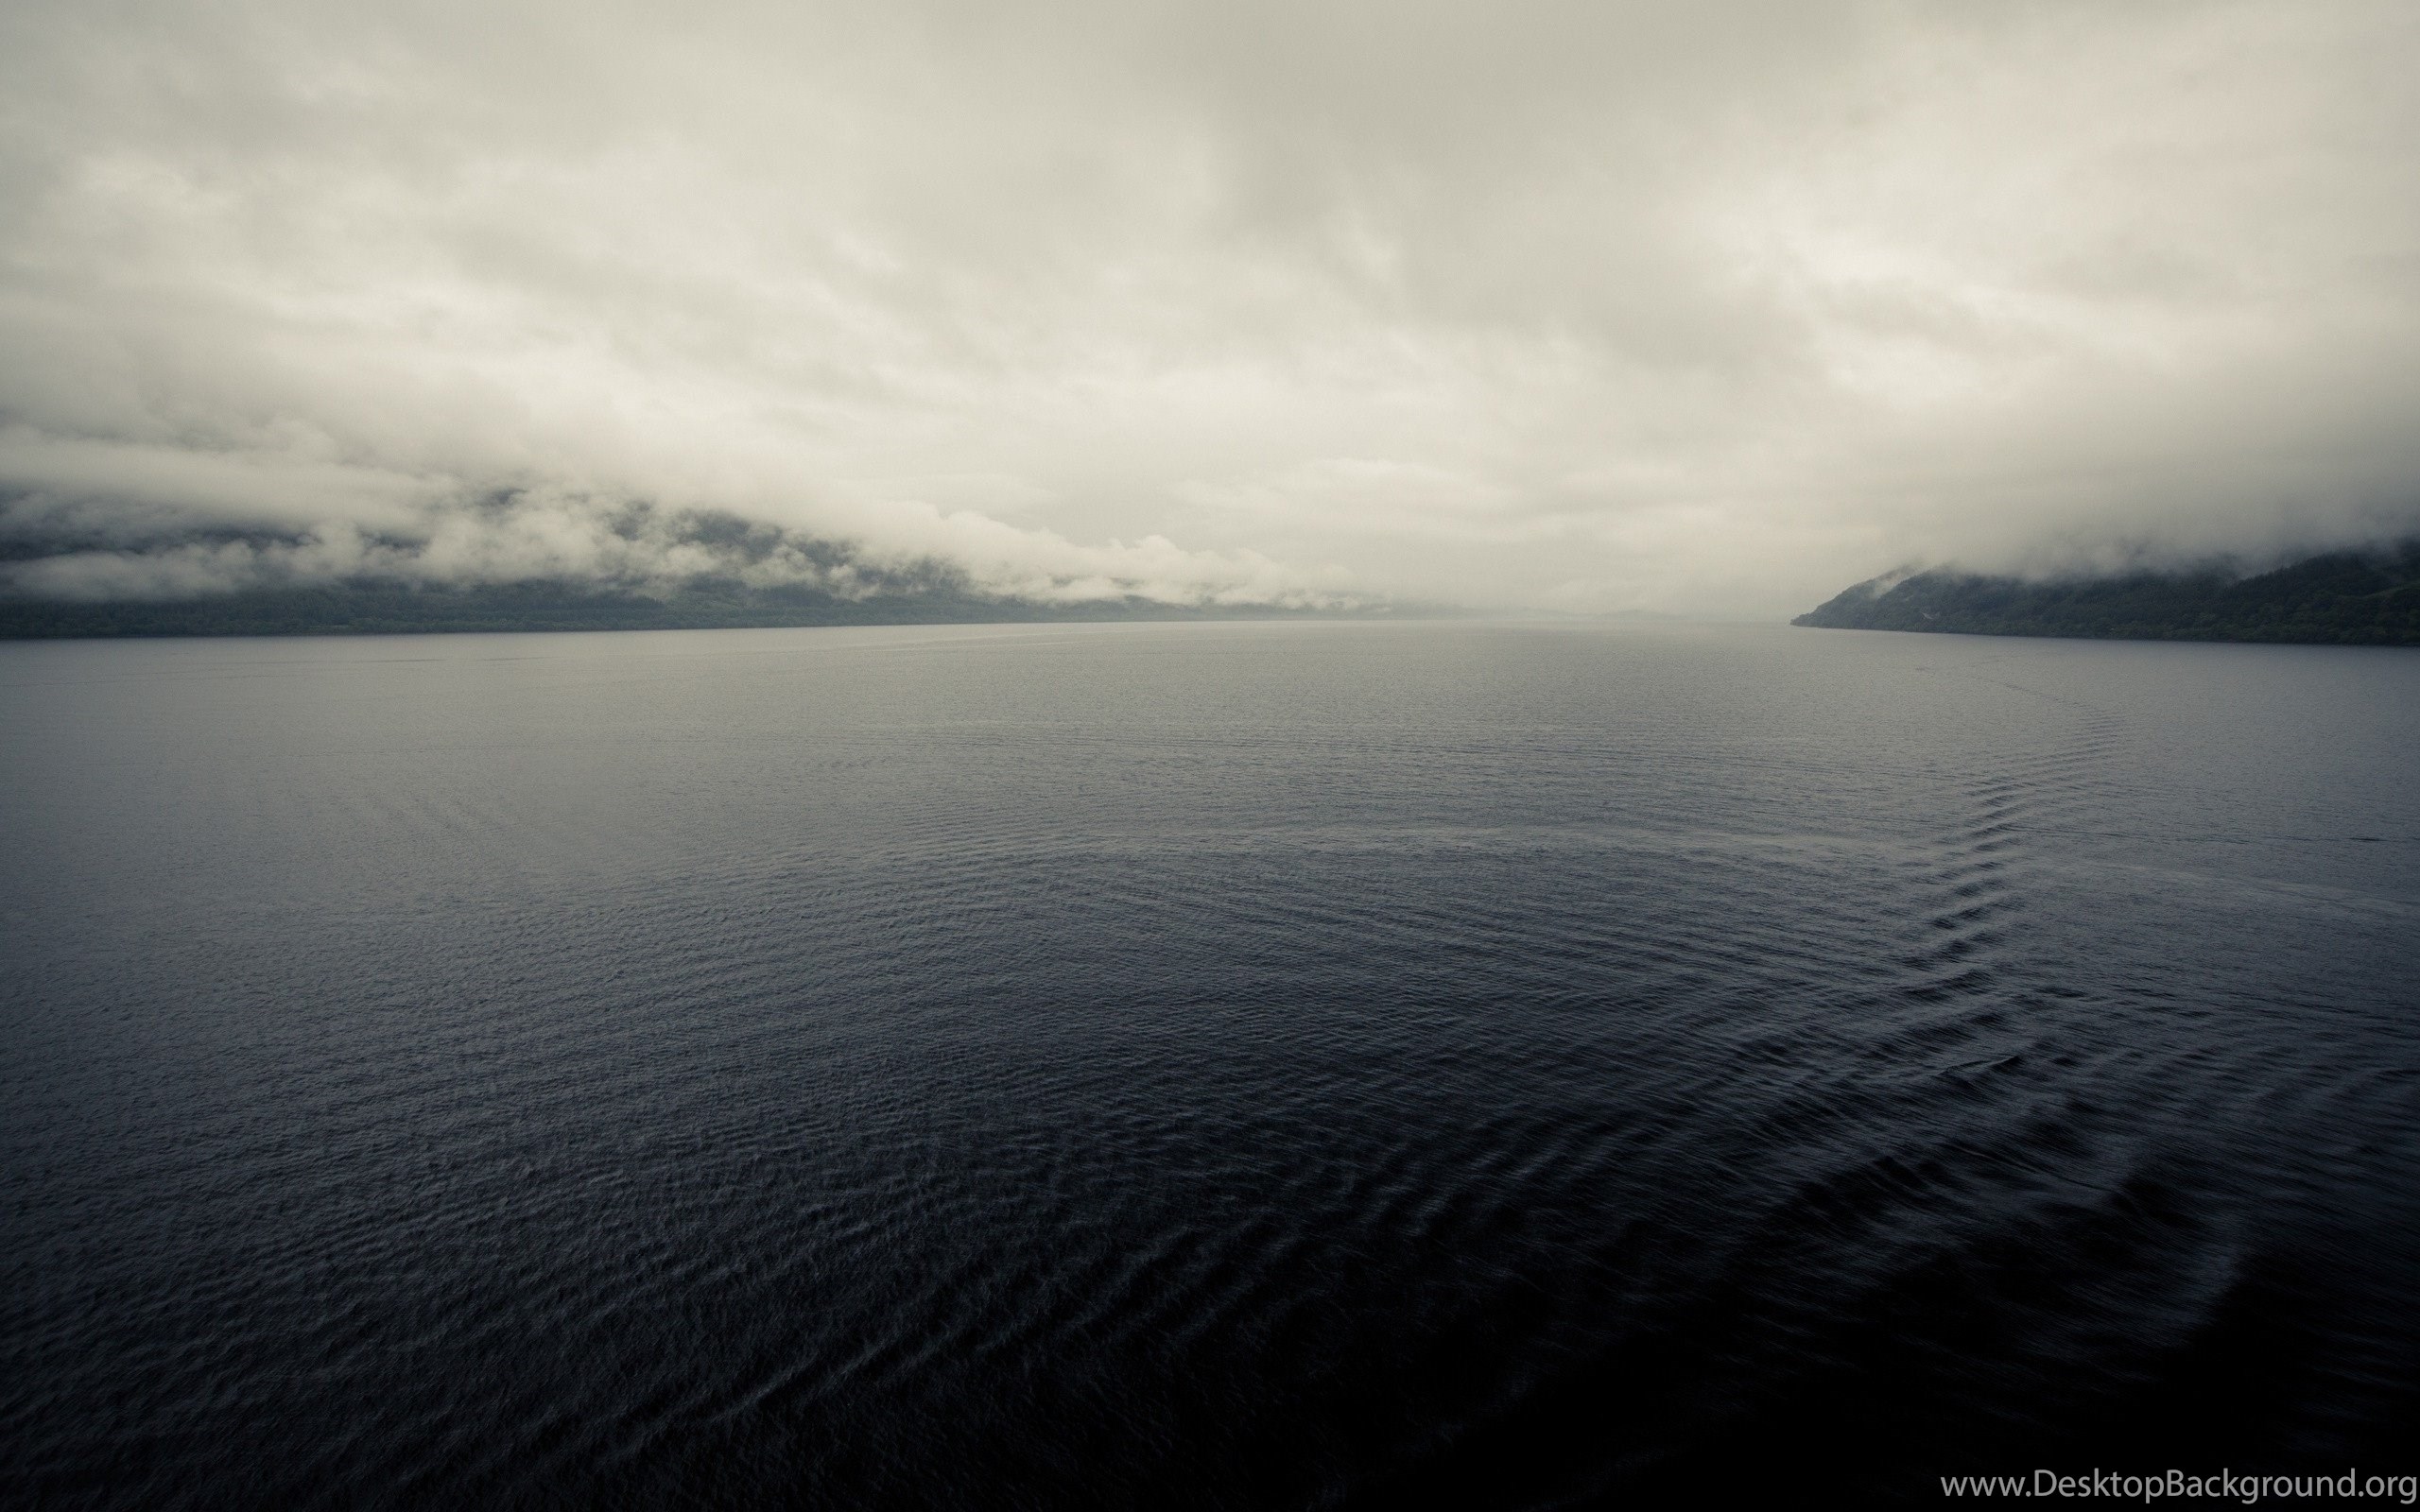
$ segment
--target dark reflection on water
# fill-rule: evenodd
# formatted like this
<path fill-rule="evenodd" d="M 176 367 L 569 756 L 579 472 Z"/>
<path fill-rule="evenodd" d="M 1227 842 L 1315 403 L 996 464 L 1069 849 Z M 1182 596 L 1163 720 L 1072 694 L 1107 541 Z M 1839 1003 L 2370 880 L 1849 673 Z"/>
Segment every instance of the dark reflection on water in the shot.
<path fill-rule="evenodd" d="M 1244 624 L 13 646 L 0 650 L 0 1033 L 9 1244 L 0 1255 L 0 1495 L 12 1502 L 423 1503 L 791 1497 L 847 1506 L 1581 1504 L 1772 1475 L 1932 1500 L 1935 1469 L 2321 1467 L 2411 1470 L 2420 1406 L 2420 655 L 2392 652 L 2025 642 L 1754 630 Z"/>

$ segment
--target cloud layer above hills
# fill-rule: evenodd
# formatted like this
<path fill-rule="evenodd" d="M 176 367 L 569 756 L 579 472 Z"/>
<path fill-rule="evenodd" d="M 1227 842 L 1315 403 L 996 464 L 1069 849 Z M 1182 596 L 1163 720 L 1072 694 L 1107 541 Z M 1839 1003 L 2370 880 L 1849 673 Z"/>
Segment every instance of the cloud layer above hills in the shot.
<path fill-rule="evenodd" d="M 470 582 L 544 574 L 635 581 L 707 569 L 842 586 L 943 562 L 980 588 L 1035 597 L 1314 603 L 1374 595 L 1512 608 L 1788 614 L 1903 559 L 2023 569 L 2153 552 L 2260 554 L 2409 529 L 2420 486 L 2420 209 L 2409 160 L 2420 134 L 2420 9 L 2397 3 L 1946 7 L 1872 4 L 873 4 L 662 9 L 602 4 L 26 4 L 0 24 L 0 553 L 21 591 L 130 595 L 360 573 Z"/>

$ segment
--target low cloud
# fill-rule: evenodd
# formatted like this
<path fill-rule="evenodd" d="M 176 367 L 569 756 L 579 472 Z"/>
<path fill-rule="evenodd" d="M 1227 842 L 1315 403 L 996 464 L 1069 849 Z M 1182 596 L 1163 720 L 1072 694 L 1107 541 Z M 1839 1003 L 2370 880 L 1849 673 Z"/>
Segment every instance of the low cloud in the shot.
<path fill-rule="evenodd" d="M 433 480 L 405 479 L 352 469 L 248 465 L 240 460 L 125 456 L 107 447 L 50 448 L 116 485 L 152 471 L 162 487 L 153 500 L 117 487 L 100 497 L 31 491 L 0 511 L 0 595 L 62 600 L 165 599 L 367 580 L 426 587 L 562 580 L 660 594 L 704 578 L 756 589 L 808 587 L 846 599 L 939 590 L 1052 604 L 1136 599 L 1170 605 L 1347 609 L 1367 601 L 1340 580 L 1322 587 L 1254 554 L 1185 552 L 1161 537 L 1083 547 L 1041 531 L 1016 529 L 972 512 L 922 511 L 923 537 L 945 548 L 915 555 L 823 538 L 722 511 L 676 509 L 542 487 L 465 499 Z M 357 509 L 301 524 L 268 522 L 269 510 L 227 506 L 298 498 L 323 508 L 330 496 L 354 498 Z"/>

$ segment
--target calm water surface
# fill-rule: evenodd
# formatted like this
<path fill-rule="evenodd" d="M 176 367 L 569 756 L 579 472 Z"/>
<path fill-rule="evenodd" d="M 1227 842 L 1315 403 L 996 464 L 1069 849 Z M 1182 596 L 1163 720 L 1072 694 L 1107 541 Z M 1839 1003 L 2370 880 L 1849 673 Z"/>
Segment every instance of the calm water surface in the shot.
<path fill-rule="evenodd" d="M 1754 629 L 1305 624 L 1060 626 L 0 646 L 0 1501 L 59 1504 L 534 1504 L 792 1499 L 842 1507 L 1590 1505 L 1764 1476 L 1933 1501 L 1934 1471 L 2420 1466 L 2420 653 L 2315 648 L 2117 644 Z"/>

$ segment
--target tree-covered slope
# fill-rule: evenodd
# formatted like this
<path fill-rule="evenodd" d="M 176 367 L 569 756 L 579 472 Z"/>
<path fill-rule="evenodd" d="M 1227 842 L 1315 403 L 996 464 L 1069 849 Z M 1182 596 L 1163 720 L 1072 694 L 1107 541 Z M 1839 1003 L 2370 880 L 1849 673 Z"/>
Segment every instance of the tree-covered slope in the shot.
<path fill-rule="evenodd" d="M 2031 581 L 1940 570 L 1858 584 L 1793 622 L 1796 626 L 2025 636 L 2420 645 L 2420 540 L 2389 549 L 2318 556 L 2261 574 L 2242 577 L 2214 569 Z"/>

